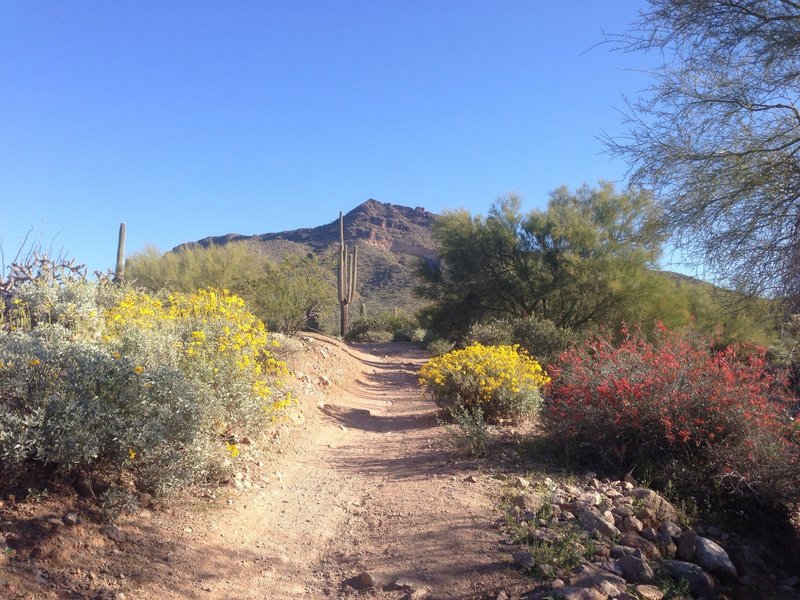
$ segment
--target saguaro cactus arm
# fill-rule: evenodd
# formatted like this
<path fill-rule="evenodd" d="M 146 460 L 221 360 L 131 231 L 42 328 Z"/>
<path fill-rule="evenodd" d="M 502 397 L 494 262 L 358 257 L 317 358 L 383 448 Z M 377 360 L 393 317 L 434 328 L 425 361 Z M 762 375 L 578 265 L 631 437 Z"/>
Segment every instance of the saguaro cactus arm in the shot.
<path fill-rule="evenodd" d="M 125 253 L 126 222 L 120 223 L 118 243 L 116 262 L 114 279 L 112 280 L 116 283 L 124 283 Z"/>

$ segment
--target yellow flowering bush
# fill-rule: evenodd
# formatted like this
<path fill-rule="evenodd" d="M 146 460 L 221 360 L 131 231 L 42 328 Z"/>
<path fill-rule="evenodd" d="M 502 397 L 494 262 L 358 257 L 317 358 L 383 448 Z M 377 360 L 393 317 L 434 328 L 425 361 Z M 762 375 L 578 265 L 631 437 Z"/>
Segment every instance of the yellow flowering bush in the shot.
<path fill-rule="evenodd" d="M 274 354 L 277 343 L 261 321 L 248 311 L 242 299 L 224 290 L 201 290 L 195 293 L 158 296 L 119 286 L 81 281 L 58 284 L 38 281 L 16 287 L 13 306 L 31 316 L 26 327 L 0 327 L 0 469 L 10 481 L 41 463 L 54 465 L 63 473 L 124 468 L 134 476 L 140 489 L 162 492 L 188 482 L 213 479 L 223 475 L 242 450 L 229 440 L 257 436 L 291 400 L 281 381 L 288 369 Z"/>
<path fill-rule="evenodd" d="M 539 363 L 516 345 L 484 346 L 478 342 L 465 348 L 451 351 L 430 360 L 420 368 L 419 381 L 425 386 L 440 406 L 447 409 L 460 408 L 474 414 L 480 412 L 487 421 L 506 420 L 516 420 L 537 412 L 541 406 L 541 388 L 551 380 Z"/>
<path fill-rule="evenodd" d="M 283 393 L 275 393 L 275 387 L 288 373 L 285 363 L 277 359 L 272 351 L 279 344 L 270 335 L 263 322 L 248 311 L 242 299 L 226 290 L 206 289 L 189 294 L 183 293 L 171 294 L 163 301 L 144 292 L 130 290 L 112 307 L 106 312 L 107 342 L 118 345 L 133 341 L 125 337 L 132 329 L 142 331 L 157 329 L 161 336 L 171 335 L 175 340 L 171 347 L 173 358 L 182 369 L 195 379 L 229 411 L 227 418 L 236 417 L 239 407 L 247 407 L 242 416 L 248 419 L 252 417 L 249 410 L 255 402 L 262 411 L 271 414 L 286 406 L 288 402 Z M 166 358 L 162 353 L 158 360 L 163 362 Z M 224 421 L 226 415 L 216 415 Z"/>

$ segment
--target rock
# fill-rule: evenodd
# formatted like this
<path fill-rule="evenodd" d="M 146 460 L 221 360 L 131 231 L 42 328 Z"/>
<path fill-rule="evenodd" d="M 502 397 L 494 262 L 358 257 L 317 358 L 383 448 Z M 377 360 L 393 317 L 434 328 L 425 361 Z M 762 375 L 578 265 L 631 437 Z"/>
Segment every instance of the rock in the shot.
<path fill-rule="evenodd" d="M 675 557 L 679 560 L 686 562 L 692 562 L 694 559 L 696 547 L 697 534 L 691 530 L 685 530 L 681 535 L 678 541 Z"/>
<path fill-rule="evenodd" d="M 617 504 L 612 511 L 616 514 L 624 518 L 630 516 L 634 516 L 634 512 L 632 508 L 628 505 L 622 504 Z"/>
<path fill-rule="evenodd" d="M 578 498 L 578 500 L 587 504 L 591 506 L 595 506 L 599 505 L 602 501 L 602 497 L 600 493 L 596 491 L 589 491 L 581 494 Z"/>
<path fill-rule="evenodd" d="M 658 540 L 658 533 L 654 528 L 650 527 L 645 527 L 641 533 L 641 537 L 655 544 Z"/>
<path fill-rule="evenodd" d="M 571 586 L 565 586 L 558 590 L 557 598 L 560 600 L 606 600 L 608 596 L 592 588 L 587 588 Z M 547 595 L 543 597 L 552 597 L 552 595 Z"/>
<path fill-rule="evenodd" d="M 602 569 L 620 577 L 623 577 L 623 573 L 621 569 L 617 566 L 616 561 L 612 560 L 603 560 L 605 561 L 598 562 L 597 566 Z"/>
<path fill-rule="evenodd" d="M 575 577 L 570 580 L 570 586 L 574 587 L 591 588 L 608 596 L 616 596 L 625 592 L 626 582 L 623 577 L 608 572 L 594 571 L 593 572 Z"/>
<path fill-rule="evenodd" d="M 674 560 L 667 560 L 660 563 L 669 576 L 674 579 L 679 580 L 683 579 L 688 583 L 689 589 L 693 596 L 702 598 L 711 599 L 715 597 L 715 584 L 713 578 L 700 567 L 694 564 L 686 562 Z"/>
<path fill-rule="evenodd" d="M 672 522 L 666 521 L 660 524 L 657 529 L 658 533 L 663 533 L 667 535 L 676 540 L 679 539 L 682 533 L 682 529 L 676 524 Z"/>
<path fill-rule="evenodd" d="M 660 589 L 652 585 L 637 585 L 635 588 L 636 593 L 645 600 L 662 600 L 665 595 Z"/>
<path fill-rule="evenodd" d="M 677 548 L 671 536 L 665 532 L 659 531 L 658 534 L 658 538 L 656 544 L 663 556 L 671 559 L 676 557 Z"/>
<path fill-rule="evenodd" d="M 562 536 L 556 531 L 552 529 L 545 527 L 541 527 L 535 531 L 531 534 L 534 539 L 539 542 L 553 543 L 562 538 Z"/>
<path fill-rule="evenodd" d="M 365 591 L 374 588 L 376 584 L 372 576 L 367 572 L 364 572 L 343 581 L 344 584 L 358 591 Z"/>
<path fill-rule="evenodd" d="M 513 552 L 512 557 L 515 564 L 523 569 L 532 569 L 535 565 L 535 561 L 533 557 L 529 552 L 523 551 Z"/>
<path fill-rule="evenodd" d="M 529 480 L 519 476 L 513 479 L 513 486 L 520 488 L 525 489 L 529 488 L 531 484 Z"/>
<path fill-rule="evenodd" d="M 537 513 L 545 503 L 545 500 L 543 496 L 535 492 L 526 492 L 515 499 L 514 504 L 524 511 L 532 513 Z"/>
<path fill-rule="evenodd" d="M 78 515 L 74 512 L 67 512 L 62 518 L 62 522 L 67 525 L 73 526 L 77 524 L 78 520 Z"/>
<path fill-rule="evenodd" d="M 643 528 L 643 524 L 639 519 L 634 516 L 628 516 L 624 518 L 622 526 L 622 530 L 626 532 L 633 532 L 638 534 L 642 532 Z"/>
<path fill-rule="evenodd" d="M 639 550 L 649 559 L 657 559 L 661 558 L 661 553 L 656 545 L 640 536 L 631 532 L 626 532 L 620 536 L 619 543 L 624 546 Z"/>
<path fill-rule="evenodd" d="M 403 596 L 403 600 L 422 600 L 429 596 L 429 590 L 425 588 L 420 588 L 410 592 Z"/>
<path fill-rule="evenodd" d="M 645 507 L 653 511 L 657 520 L 675 522 L 677 521 L 677 511 L 668 501 L 654 491 L 647 488 L 634 488 L 628 494 L 643 503 Z"/>
<path fill-rule="evenodd" d="M 623 573 L 623 576 L 628 582 L 636 584 L 649 584 L 655 582 L 655 576 L 653 570 L 646 561 L 632 556 L 624 556 L 617 560 L 617 565 Z"/>
<path fill-rule="evenodd" d="M 628 555 L 633 555 L 634 549 L 628 547 L 622 546 L 615 546 L 610 549 L 609 554 L 611 558 L 617 559 L 623 556 Z"/>
<path fill-rule="evenodd" d="M 728 582 L 735 581 L 738 577 L 738 573 L 736 568 L 725 550 L 716 543 L 707 538 L 698 536 L 696 543 L 696 549 L 694 562 L 707 571 L 718 577 L 723 581 Z"/>
<path fill-rule="evenodd" d="M 646 507 L 641 509 L 635 513 L 636 517 L 642 522 L 645 528 L 653 529 L 654 527 L 658 525 L 658 520 L 655 513 L 652 509 Z"/>
<path fill-rule="evenodd" d="M 139 508 L 142 509 L 148 508 L 152 502 L 152 495 L 146 492 L 142 492 L 137 495 L 137 500 Z"/>
<path fill-rule="evenodd" d="M 477 482 L 477 478 L 473 475 L 471 474 L 466 477 L 465 477 L 464 481 L 468 483 L 475 483 Z"/>
<path fill-rule="evenodd" d="M 590 510 L 584 509 L 579 514 L 579 521 L 583 527 L 589 531 L 595 531 L 604 536 L 609 538 L 613 538 L 621 534 L 613 522 L 609 522 L 604 519 Z"/>
<path fill-rule="evenodd" d="M 124 542 L 126 538 L 125 534 L 114 525 L 109 524 L 101 528 L 100 532 L 108 538 L 116 542 Z"/>

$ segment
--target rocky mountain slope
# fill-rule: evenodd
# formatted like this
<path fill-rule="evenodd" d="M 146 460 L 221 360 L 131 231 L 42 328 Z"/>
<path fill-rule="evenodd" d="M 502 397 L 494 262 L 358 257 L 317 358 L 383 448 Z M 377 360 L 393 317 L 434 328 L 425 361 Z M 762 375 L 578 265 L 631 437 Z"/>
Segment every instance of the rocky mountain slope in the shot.
<path fill-rule="evenodd" d="M 368 316 L 393 313 L 395 308 L 410 316 L 423 305 L 412 291 L 418 282 L 417 270 L 421 261 L 434 260 L 437 255 L 431 227 L 439 216 L 420 207 L 412 208 L 369 199 L 344 215 L 346 244 L 358 243 L 359 249 L 359 272 L 357 282 L 358 297 L 355 306 L 365 303 Z M 338 217 L 328 223 L 317 227 L 249 236 L 237 234 L 209 237 L 179 246 L 175 250 L 196 245 L 205 246 L 233 243 L 247 243 L 277 261 L 286 254 L 317 254 L 321 259 L 333 261 L 339 242 L 339 226 Z"/>

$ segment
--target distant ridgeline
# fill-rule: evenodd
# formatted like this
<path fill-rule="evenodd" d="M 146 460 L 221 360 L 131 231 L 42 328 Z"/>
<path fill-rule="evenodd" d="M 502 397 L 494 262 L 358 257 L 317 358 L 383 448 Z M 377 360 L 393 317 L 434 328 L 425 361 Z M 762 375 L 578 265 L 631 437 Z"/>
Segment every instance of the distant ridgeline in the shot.
<path fill-rule="evenodd" d="M 437 254 L 431 228 L 438 216 L 420 207 L 412 208 L 369 199 L 344 215 L 346 243 L 357 242 L 359 247 L 357 290 L 358 294 L 352 309 L 353 318 L 358 316 L 361 303 L 365 303 L 368 316 L 378 316 L 384 313 L 392 313 L 395 307 L 400 314 L 411 316 L 425 303 L 414 295 L 413 291 L 418 282 L 417 270 L 421 260 L 436 260 Z M 210 237 L 178 246 L 173 251 L 198 245 L 205 247 L 233 243 L 246 243 L 275 261 L 287 254 L 307 255 L 313 253 L 330 260 L 338 249 L 339 237 L 338 215 L 331 215 L 335 217 L 330 223 L 312 228 L 248 236 L 237 234 Z M 331 270 L 332 281 L 335 281 L 335 272 Z"/>

